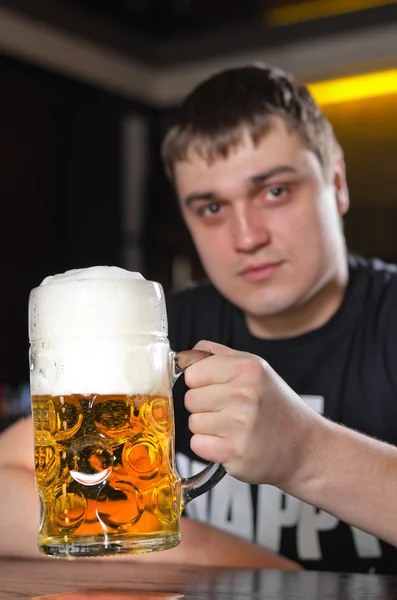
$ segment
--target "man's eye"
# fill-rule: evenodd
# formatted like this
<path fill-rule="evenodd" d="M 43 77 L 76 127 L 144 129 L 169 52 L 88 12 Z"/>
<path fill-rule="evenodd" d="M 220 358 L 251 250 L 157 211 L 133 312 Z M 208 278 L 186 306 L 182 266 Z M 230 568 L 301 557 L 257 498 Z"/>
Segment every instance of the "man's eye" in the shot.
<path fill-rule="evenodd" d="M 208 205 L 207 208 L 208 211 L 213 214 L 219 212 L 220 208 L 220 204 L 218 203 L 212 203 Z"/>
<path fill-rule="evenodd" d="M 275 186 L 270 189 L 268 193 L 269 193 L 269 195 L 274 197 L 278 197 L 281 195 L 285 188 L 279 187 L 280 186 Z"/>
<path fill-rule="evenodd" d="M 274 186 L 266 191 L 266 199 L 270 200 L 274 200 L 282 198 L 288 191 L 288 188 L 285 186 Z"/>
<path fill-rule="evenodd" d="M 199 214 L 206 216 L 207 215 L 213 215 L 217 214 L 221 210 L 221 206 L 220 203 L 213 202 L 213 203 L 205 205 L 199 209 Z"/>

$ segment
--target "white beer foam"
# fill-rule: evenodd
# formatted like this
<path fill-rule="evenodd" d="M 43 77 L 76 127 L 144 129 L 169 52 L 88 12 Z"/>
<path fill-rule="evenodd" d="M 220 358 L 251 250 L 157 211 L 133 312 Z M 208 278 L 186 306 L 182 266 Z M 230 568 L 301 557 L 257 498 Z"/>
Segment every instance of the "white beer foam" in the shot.
<path fill-rule="evenodd" d="M 168 358 L 167 321 L 164 294 L 160 284 L 145 280 L 141 274 L 114 267 L 101 266 L 84 269 L 76 269 L 45 278 L 40 286 L 31 291 L 29 305 L 29 336 L 31 343 L 31 390 L 33 394 L 65 395 L 74 393 L 81 394 L 133 394 L 168 393 Z"/>
<path fill-rule="evenodd" d="M 95 279 L 103 280 L 116 279 L 118 280 L 123 279 L 133 279 L 146 280 L 141 273 L 128 271 L 119 267 L 111 266 L 95 266 L 90 268 L 74 269 L 70 270 L 63 273 L 47 277 L 41 282 L 40 286 L 55 284 L 59 282 L 74 281 L 83 281 Z"/>

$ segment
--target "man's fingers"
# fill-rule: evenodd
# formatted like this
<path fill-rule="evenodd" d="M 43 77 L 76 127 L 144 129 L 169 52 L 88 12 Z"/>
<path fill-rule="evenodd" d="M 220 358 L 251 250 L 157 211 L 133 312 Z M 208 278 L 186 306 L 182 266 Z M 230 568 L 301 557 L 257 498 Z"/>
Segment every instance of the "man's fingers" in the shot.
<path fill-rule="evenodd" d="M 230 395 L 225 384 L 213 384 L 205 387 L 193 388 L 190 389 L 186 392 L 184 401 L 186 409 L 191 413 L 203 413 L 207 412 L 211 413 L 219 411 L 229 403 L 230 399 Z"/>
<path fill-rule="evenodd" d="M 228 443 L 222 438 L 215 436 L 196 434 L 191 439 L 190 445 L 193 452 L 205 460 L 206 460 L 223 464 L 228 460 L 231 454 L 231 450 Z"/>
<path fill-rule="evenodd" d="M 193 414 L 189 416 L 188 424 L 190 431 L 194 434 L 202 434 L 214 436 L 223 437 L 231 433 L 231 428 L 228 419 L 220 412 L 212 413 L 207 412 L 203 413 Z"/>
<path fill-rule="evenodd" d="M 233 379 L 236 374 L 236 368 L 239 355 L 232 355 L 228 354 L 222 354 L 210 356 L 199 361 L 188 367 L 185 373 L 185 383 L 190 388 L 194 388 L 203 387 L 215 384 L 222 384 L 227 383 Z"/>

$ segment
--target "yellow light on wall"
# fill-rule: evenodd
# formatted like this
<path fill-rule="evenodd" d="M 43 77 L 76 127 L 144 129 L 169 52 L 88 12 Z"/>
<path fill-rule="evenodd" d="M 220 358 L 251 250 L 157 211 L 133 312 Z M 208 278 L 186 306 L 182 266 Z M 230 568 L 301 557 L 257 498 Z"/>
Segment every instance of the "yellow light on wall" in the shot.
<path fill-rule="evenodd" d="M 288 25 L 296 23 L 359 11 L 387 5 L 395 4 L 395 0 L 310 0 L 305 2 L 278 7 L 265 12 L 265 18 L 271 25 L 280 26 Z"/>
<path fill-rule="evenodd" d="M 308 89 L 316 101 L 320 105 L 326 105 L 391 94 L 397 94 L 397 69 L 389 70 L 359 75 L 326 81 L 308 84 Z"/>

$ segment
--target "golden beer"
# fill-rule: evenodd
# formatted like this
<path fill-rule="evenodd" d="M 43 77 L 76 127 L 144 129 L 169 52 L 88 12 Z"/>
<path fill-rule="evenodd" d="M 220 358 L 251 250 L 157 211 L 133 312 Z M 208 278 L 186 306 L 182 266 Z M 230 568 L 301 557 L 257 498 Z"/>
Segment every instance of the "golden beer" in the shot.
<path fill-rule="evenodd" d="M 167 547 L 177 544 L 179 540 L 180 480 L 175 468 L 174 447 L 174 428 L 172 399 L 164 396 L 126 395 L 74 395 L 57 396 L 32 395 L 32 404 L 35 429 L 35 459 L 37 487 L 41 503 L 39 546 L 41 551 L 55 555 L 66 555 L 76 542 L 82 554 L 86 542 L 92 554 L 97 539 L 96 555 L 110 547 L 115 553 L 120 542 L 133 536 L 135 552 L 139 550 L 140 541 L 146 552 L 149 539 L 158 546 L 159 537 L 167 540 Z M 175 535 L 175 544 L 171 542 Z"/>

